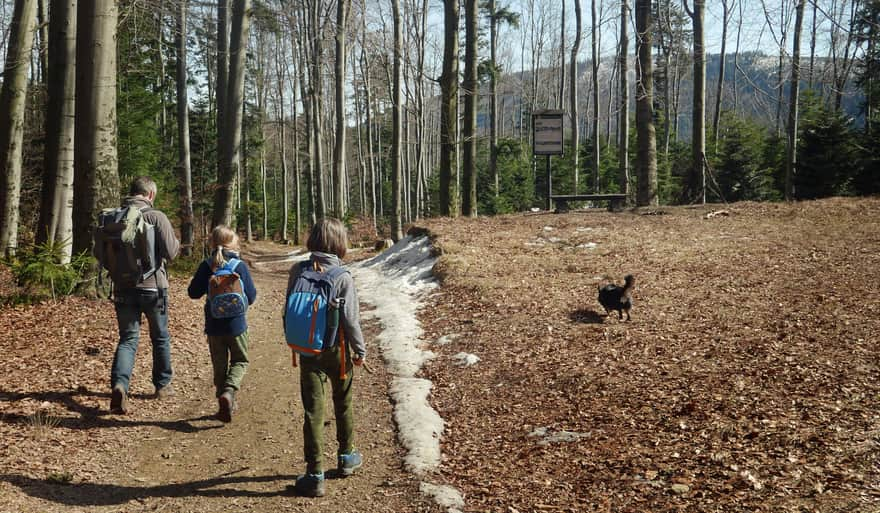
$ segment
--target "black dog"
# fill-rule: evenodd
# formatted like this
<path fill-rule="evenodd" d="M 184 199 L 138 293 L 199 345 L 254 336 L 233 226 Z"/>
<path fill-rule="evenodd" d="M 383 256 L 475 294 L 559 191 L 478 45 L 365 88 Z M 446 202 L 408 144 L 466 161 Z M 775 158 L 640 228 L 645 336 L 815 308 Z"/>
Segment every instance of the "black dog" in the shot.
<path fill-rule="evenodd" d="M 614 284 L 608 284 L 604 286 L 598 285 L 598 300 L 604 308 L 607 316 L 613 310 L 618 310 L 619 319 L 622 319 L 625 310 L 628 322 L 630 319 L 630 310 L 632 306 L 632 300 L 631 293 L 634 287 L 635 279 L 631 274 L 624 277 L 625 284 L 621 287 Z"/>

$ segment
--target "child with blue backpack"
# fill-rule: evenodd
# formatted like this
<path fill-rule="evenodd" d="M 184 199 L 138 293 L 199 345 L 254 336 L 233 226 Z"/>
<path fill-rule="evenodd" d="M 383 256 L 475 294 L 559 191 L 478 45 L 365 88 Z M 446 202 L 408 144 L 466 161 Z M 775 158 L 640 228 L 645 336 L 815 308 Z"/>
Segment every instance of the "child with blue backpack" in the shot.
<path fill-rule="evenodd" d="M 292 365 L 300 368 L 300 388 L 304 411 L 304 456 L 306 463 L 306 473 L 298 478 L 292 490 L 300 496 L 319 497 L 325 494 L 323 450 L 324 406 L 328 393 L 332 393 L 338 442 L 337 471 L 340 476 L 349 476 L 362 465 L 363 456 L 354 446 L 353 378 L 352 366 L 364 366 L 366 352 L 365 343 L 359 320 L 359 305 L 354 282 L 350 274 L 340 263 L 347 251 L 347 236 L 345 227 L 338 219 L 326 218 L 317 222 L 311 230 L 307 243 L 311 256 L 307 261 L 295 263 L 291 268 L 285 304 L 284 319 L 285 338 L 292 351 Z"/>
<path fill-rule="evenodd" d="M 248 365 L 248 328 L 246 316 L 247 307 L 256 301 L 256 289 L 246 263 L 239 256 L 239 240 L 237 234 L 227 226 L 219 225 L 214 228 L 211 237 L 212 255 L 200 264 L 188 287 L 189 298 L 196 299 L 208 295 L 205 307 L 205 329 L 211 356 L 218 408 L 217 418 L 225 423 L 231 422 L 233 413 L 237 407 L 236 395 L 239 390 Z"/>

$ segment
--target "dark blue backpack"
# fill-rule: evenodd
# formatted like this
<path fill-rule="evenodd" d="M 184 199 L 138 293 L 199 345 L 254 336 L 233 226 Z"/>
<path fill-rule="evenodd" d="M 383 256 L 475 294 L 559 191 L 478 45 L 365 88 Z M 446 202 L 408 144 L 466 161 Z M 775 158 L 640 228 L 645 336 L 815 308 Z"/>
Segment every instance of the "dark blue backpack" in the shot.
<path fill-rule="evenodd" d="M 285 337 L 288 345 L 297 352 L 305 356 L 316 356 L 324 350 L 334 346 L 338 331 L 338 311 L 332 311 L 339 306 L 335 304 L 337 291 L 334 286 L 336 279 L 348 270 L 336 265 L 325 272 L 316 262 L 309 261 L 301 264 L 301 273 L 295 281 L 286 299 L 284 322 Z M 330 322 L 332 317 L 335 322 Z"/>
<path fill-rule="evenodd" d="M 241 260 L 232 258 L 221 267 L 214 271 L 209 280 L 208 293 L 207 299 L 211 316 L 216 319 L 233 318 L 246 314 L 248 306 L 247 298 L 244 292 L 244 287 L 240 275 L 234 271 Z M 210 261 L 206 261 L 210 268 Z"/>

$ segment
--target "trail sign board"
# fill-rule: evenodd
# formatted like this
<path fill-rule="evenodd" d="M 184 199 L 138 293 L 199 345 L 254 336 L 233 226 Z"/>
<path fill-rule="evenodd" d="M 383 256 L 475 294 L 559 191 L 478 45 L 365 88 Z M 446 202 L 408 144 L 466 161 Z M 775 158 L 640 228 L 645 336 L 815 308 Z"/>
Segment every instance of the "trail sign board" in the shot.
<path fill-rule="evenodd" d="M 561 155 L 564 153 L 563 148 L 563 120 L 564 112 L 561 110 L 548 110 L 538 111 L 532 114 L 533 128 L 533 155 Z"/>

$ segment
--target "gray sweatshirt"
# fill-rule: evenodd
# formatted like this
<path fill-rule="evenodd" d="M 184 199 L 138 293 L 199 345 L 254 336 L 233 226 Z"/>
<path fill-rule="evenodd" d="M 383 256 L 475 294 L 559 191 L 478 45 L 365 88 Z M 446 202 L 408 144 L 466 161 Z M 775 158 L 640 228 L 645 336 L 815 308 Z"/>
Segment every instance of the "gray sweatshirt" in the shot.
<path fill-rule="evenodd" d="M 134 196 L 125 198 L 123 206 L 131 205 L 140 208 L 148 207 L 149 209 L 142 214 L 145 221 L 155 226 L 156 234 L 157 253 L 160 259 L 160 267 L 154 275 L 137 285 L 137 288 L 156 289 L 165 289 L 169 287 L 166 263 L 177 257 L 180 247 L 180 243 L 175 234 L 174 229 L 166 215 L 162 212 L 153 208 L 152 203 L 146 198 L 142 196 Z"/>
<path fill-rule="evenodd" d="M 365 340 L 360 326 L 358 298 L 354 282 L 350 273 L 344 272 L 336 280 L 334 287 L 338 292 L 338 296 L 345 299 L 340 321 L 345 333 L 345 338 L 355 356 L 363 359 L 366 354 Z M 317 252 L 313 252 L 311 258 L 319 262 L 325 269 L 341 265 L 339 258 L 332 254 Z M 301 262 L 297 262 L 290 269 L 286 298 L 289 295 L 294 283 L 301 271 Z M 286 300 L 284 306 L 286 310 Z"/>

